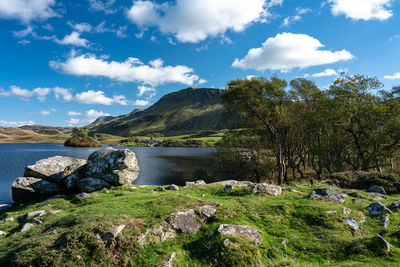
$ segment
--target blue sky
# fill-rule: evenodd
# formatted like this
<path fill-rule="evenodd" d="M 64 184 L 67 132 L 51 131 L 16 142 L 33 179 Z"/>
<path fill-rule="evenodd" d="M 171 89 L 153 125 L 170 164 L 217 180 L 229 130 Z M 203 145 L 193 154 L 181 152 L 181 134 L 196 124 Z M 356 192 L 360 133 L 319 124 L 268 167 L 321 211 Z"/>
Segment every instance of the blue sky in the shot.
<path fill-rule="evenodd" d="M 166 93 L 189 87 L 208 87 L 223 88 L 228 81 L 253 75 L 269 77 L 274 74 L 289 81 L 297 77 L 306 77 L 315 81 L 321 88 L 325 88 L 343 71 L 352 74 L 362 74 L 379 77 L 387 90 L 400 83 L 400 0 L 316 0 L 310 1 L 288 0 L 188 0 L 162 1 L 91 0 L 0 0 L 0 127 L 15 127 L 27 124 L 35 124 L 59 126 L 78 126 L 85 125 L 102 115 L 119 115 L 128 113 L 137 108 L 144 108 L 154 103 Z"/>

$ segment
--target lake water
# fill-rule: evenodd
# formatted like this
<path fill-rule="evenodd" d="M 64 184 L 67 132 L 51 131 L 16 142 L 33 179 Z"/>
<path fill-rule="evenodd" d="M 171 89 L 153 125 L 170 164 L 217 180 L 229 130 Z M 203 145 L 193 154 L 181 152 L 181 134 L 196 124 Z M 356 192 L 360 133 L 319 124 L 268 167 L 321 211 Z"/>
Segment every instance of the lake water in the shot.
<path fill-rule="evenodd" d="M 140 173 L 138 178 L 133 184 L 161 185 L 173 183 L 179 185 L 184 185 L 185 181 L 191 181 L 199 178 L 204 179 L 212 173 L 210 154 L 216 150 L 213 148 L 175 148 L 153 147 L 126 147 L 136 153 L 140 169 Z M 0 144 L 0 203 L 9 202 L 11 199 L 11 185 L 14 178 L 23 176 L 25 166 L 33 164 L 38 160 L 58 155 L 84 159 L 87 159 L 90 154 L 101 148 L 76 148 L 64 147 L 63 144 Z"/>

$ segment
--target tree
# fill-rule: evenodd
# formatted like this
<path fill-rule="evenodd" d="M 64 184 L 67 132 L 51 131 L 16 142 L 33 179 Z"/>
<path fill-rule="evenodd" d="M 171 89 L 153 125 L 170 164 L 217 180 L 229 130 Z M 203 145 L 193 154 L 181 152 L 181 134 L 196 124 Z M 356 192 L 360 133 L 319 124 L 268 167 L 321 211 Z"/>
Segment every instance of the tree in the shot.
<path fill-rule="evenodd" d="M 73 128 L 72 133 L 72 138 L 80 138 L 88 136 L 89 128 L 86 126 L 82 127 L 77 127 Z"/>

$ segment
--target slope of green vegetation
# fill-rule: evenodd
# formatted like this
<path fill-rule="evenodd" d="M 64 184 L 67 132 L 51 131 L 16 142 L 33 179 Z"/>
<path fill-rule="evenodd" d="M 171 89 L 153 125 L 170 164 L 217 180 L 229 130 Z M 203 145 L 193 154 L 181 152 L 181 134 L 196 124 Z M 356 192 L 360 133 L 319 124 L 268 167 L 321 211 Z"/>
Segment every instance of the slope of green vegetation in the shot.
<path fill-rule="evenodd" d="M 334 202 L 310 200 L 308 198 L 313 188 L 328 187 L 320 184 L 313 186 L 286 187 L 281 196 L 275 197 L 259 195 L 251 195 L 251 189 L 235 187 L 231 192 L 224 191 L 222 186 L 201 186 L 182 188 L 178 191 L 156 191 L 156 186 L 140 187 L 133 189 L 126 187 L 114 188 L 93 193 L 88 198 L 72 195 L 59 199 L 54 199 L 44 203 L 29 203 L 0 213 L 0 219 L 15 217 L 15 221 L 8 221 L 0 223 L 0 229 L 8 234 L 0 236 L 0 266 L 160 266 L 172 252 L 177 252 L 172 266 L 372 266 L 398 266 L 400 262 L 400 242 L 394 234 L 399 230 L 400 216 L 395 213 L 391 214 L 389 228 L 382 227 L 381 216 L 371 217 L 364 208 L 373 202 L 374 196 L 360 190 L 341 190 L 349 195 L 344 204 Z M 199 232 L 195 234 L 179 234 L 177 238 L 160 243 L 137 244 L 137 237 L 149 228 L 158 227 L 173 212 L 196 208 L 204 204 L 220 204 L 214 217 L 208 222 L 203 224 Z M 259 245 L 241 238 L 231 237 L 232 245 L 226 246 L 221 244 L 226 237 L 220 236 L 208 237 L 208 233 L 221 224 L 245 224 L 260 230 L 264 243 Z M 26 221 L 18 221 L 17 217 L 26 213 L 44 209 L 46 214 L 37 218 L 44 222 L 25 232 L 19 232 Z M 127 226 L 114 240 L 104 243 L 97 238 L 98 234 L 106 232 L 121 224 Z M 378 247 L 371 241 L 371 237 L 379 234 L 392 244 L 390 253 Z M 364 215 L 367 221 L 360 225 L 360 231 L 353 231 L 344 221 L 347 216 L 352 216 L 358 223 Z M 387 205 L 400 199 L 400 195 L 385 196 L 381 202 Z M 351 209 L 350 215 L 344 215 L 343 207 Z M 352 201 L 353 197 L 359 199 L 361 203 Z M 59 210 L 54 214 L 49 212 Z"/>
<path fill-rule="evenodd" d="M 223 118 L 223 107 L 221 103 L 221 90 L 204 88 L 198 89 L 188 88 L 164 96 L 156 103 L 150 107 L 142 111 L 134 112 L 126 116 L 112 120 L 92 128 L 90 133 L 103 133 L 127 137 L 145 135 L 157 133 L 164 135 L 178 135 L 196 132 L 202 130 L 217 130 L 226 128 Z"/>

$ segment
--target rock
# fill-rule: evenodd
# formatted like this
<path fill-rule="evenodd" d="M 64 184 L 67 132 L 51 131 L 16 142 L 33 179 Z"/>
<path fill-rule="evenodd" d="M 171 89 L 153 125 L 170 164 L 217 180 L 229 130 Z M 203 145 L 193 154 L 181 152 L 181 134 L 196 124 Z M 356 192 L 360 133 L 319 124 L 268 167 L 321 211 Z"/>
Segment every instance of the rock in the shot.
<path fill-rule="evenodd" d="M 224 191 L 228 191 L 228 192 L 233 190 L 233 186 L 231 185 L 227 185 L 224 187 Z"/>
<path fill-rule="evenodd" d="M 58 194 L 60 195 L 56 195 L 54 196 L 49 198 L 42 202 L 40 203 L 44 204 L 51 200 L 59 198 L 66 198 L 67 196 L 63 194 Z"/>
<path fill-rule="evenodd" d="M 188 187 L 202 185 L 206 185 L 205 181 L 203 180 L 197 180 L 193 182 L 185 182 L 185 187 Z"/>
<path fill-rule="evenodd" d="M 30 177 L 19 177 L 14 180 L 12 184 L 12 197 L 15 202 L 25 202 L 39 198 L 52 196 L 59 194 L 63 192 L 64 188 L 55 183 L 52 183 L 41 179 Z"/>
<path fill-rule="evenodd" d="M 166 189 L 160 186 L 156 188 L 155 191 L 166 191 Z"/>
<path fill-rule="evenodd" d="M 383 200 L 385 199 L 379 196 L 377 197 L 376 197 L 372 200 L 374 201 L 378 201 Z"/>
<path fill-rule="evenodd" d="M 347 224 L 354 230 L 357 231 L 359 230 L 359 226 L 357 222 L 351 217 L 346 217 L 345 222 Z"/>
<path fill-rule="evenodd" d="M 106 182 L 100 179 L 88 177 L 89 178 L 80 179 L 77 183 L 78 188 L 83 192 L 88 192 L 88 193 L 100 190 L 104 188 L 110 187 L 110 185 Z"/>
<path fill-rule="evenodd" d="M 90 196 L 90 195 L 86 193 L 83 193 L 79 194 L 79 197 L 85 198 L 89 198 Z"/>
<path fill-rule="evenodd" d="M 278 196 L 282 194 L 282 187 L 275 185 L 268 184 L 264 183 L 260 183 L 255 185 L 252 191 L 252 194 L 265 194 L 273 196 Z"/>
<path fill-rule="evenodd" d="M 206 205 L 205 206 L 201 206 L 199 209 L 199 211 L 200 215 L 204 216 L 207 219 L 209 219 L 214 216 L 214 215 L 217 211 L 215 207 L 216 206 Z"/>
<path fill-rule="evenodd" d="M 77 188 L 77 183 L 81 177 L 78 173 L 74 173 L 64 179 L 64 184 L 67 190 L 71 191 Z"/>
<path fill-rule="evenodd" d="M 110 231 L 105 233 L 101 235 L 101 240 L 104 242 L 106 242 L 112 239 L 115 239 L 118 235 L 126 226 L 124 225 L 120 225 Z"/>
<path fill-rule="evenodd" d="M 1 221 L 0 220 L 0 224 L 3 223 L 11 221 L 14 221 L 14 218 L 12 217 L 8 218 L 7 218 Z"/>
<path fill-rule="evenodd" d="M 354 199 L 356 198 L 352 199 L 353 202 L 357 204 L 363 204 L 363 201 L 359 199 Z"/>
<path fill-rule="evenodd" d="M 20 231 L 20 232 L 24 232 L 27 231 L 33 227 L 34 225 L 30 223 L 26 223 L 22 228 Z"/>
<path fill-rule="evenodd" d="M 85 171 L 86 177 L 91 177 L 103 180 L 109 184 L 115 186 L 126 184 L 130 184 L 138 177 L 139 173 L 139 168 L 135 153 L 128 149 L 119 149 L 119 150 L 109 147 L 96 151 L 90 155 L 87 162 L 87 166 Z"/>
<path fill-rule="evenodd" d="M 175 258 L 176 254 L 174 251 L 173 253 L 171 253 L 167 261 L 166 261 L 159 267 L 170 267 L 174 266 L 172 264 L 173 259 Z"/>
<path fill-rule="evenodd" d="M 331 211 L 326 211 L 327 214 L 334 214 L 338 212 L 335 210 L 329 210 Z"/>
<path fill-rule="evenodd" d="M 229 239 L 225 239 L 222 244 L 223 244 L 224 247 L 227 247 L 231 245 L 232 243 L 233 242 Z"/>
<path fill-rule="evenodd" d="M 173 229 L 179 232 L 183 233 L 187 233 L 194 234 L 198 232 L 201 227 L 201 225 L 198 221 L 194 211 L 193 209 L 188 209 L 190 210 L 177 212 L 170 214 L 170 224 Z"/>
<path fill-rule="evenodd" d="M 129 186 L 129 189 L 132 190 L 136 190 L 138 188 L 134 186 Z"/>
<path fill-rule="evenodd" d="M 390 252 L 391 246 L 391 244 L 381 236 L 379 235 L 372 237 L 372 239 L 373 241 L 377 243 L 376 244 L 383 248 L 389 252 Z"/>
<path fill-rule="evenodd" d="M 27 177 L 33 177 L 42 179 L 51 182 L 58 183 L 62 181 L 63 175 L 64 170 L 69 166 L 77 162 L 79 162 L 82 160 L 68 157 L 59 156 L 55 156 L 37 161 L 34 165 L 27 166 L 25 169 L 24 176 Z"/>
<path fill-rule="evenodd" d="M 366 208 L 369 211 L 370 215 L 377 216 L 375 215 L 379 215 L 386 211 L 391 213 L 391 212 L 386 206 L 379 202 L 375 202 L 371 204 Z"/>
<path fill-rule="evenodd" d="M 59 210 L 49 210 L 49 213 L 53 215 L 57 214 L 61 211 Z"/>
<path fill-rule="evenodd" d="M 0 204 L 0 212 L 4 211 L 13 206 L 12 205 L 11 203 L 2 203 L 4 204 Z"/>
<path fill-rule="evenodd" d="M 179 187 L 177 185 L 173 184 L 172 184 L 166 188 L 169 190 L 178 191 L 179 189 Z"/>
<path fill-rule="evenodd" d="M 17 218 L 20 220 L 26 220 L 31 217 L 39 217 L 45 214 L 47 212 L 44 210 L 38 210 L 40 211 L 35 211 L 26 213 L 26 214 L 19 217 Z"/>
<path fill-rule="evenodd" d="M 335 202 L 344 203 L 347 196 L 346 194 L 342 193 L 336 189 L 332 188 L 325 188 L 321 189 L 317 189 L 313 190 L 309 198 L 310 199 L 323 199 L 330 200 Z"/>
<path fill-rule="evenodd" d="M 229 185 L 237 187 L 254 187 L 254 183 L 247 181 L 242 181 L 230 180 L 227 180 L 223 181 L 215 182 L 207 184 L 208 185 L 225 185 L 223 186 Z"/>
<path fill-rule="evenodd" d="M 44 223 L 40 220 L 36 218 L 33 218 L 31 221 L 31 223 L 40 224 Z"/>
<path fill-rule="evenodd" d="M 375 186 L 371 186 L 367 191 L 367 192 L 372 193 L 378 193 L 384 195 L 386 195 L 386 191 L 385 190 L 382 186 L 378 186 L 374 185 Z"/>
<path fill-rule="evenodd" d="M 163 224 L 156 228 L 148 228 L 145 233 L 139 236 L 137 240 L 138 244 L 143 245 L 144 245 L 150 242 L 163 242 L 169 239 L 172 239 L 177 237 L 177 233 L 173 230 L 168 227 L 167 227 L 166 223 Z"/>
<path fill-rule="evenodd" d="M 400 200 L 396 201 L 394 201 L 389 207 L 390 210 L 395 210 L 400 208 Z"/>
<path fill-rule="evenodd" d="M 363 224 L 366 222 L 366 218 L 364 216 L 360 218 L 360 223 Z"/>
<path fill-rule="evenodd" d="M 387 215 L 381 218 L 382 223 L 384 228 L 387 229 L 389 225 L 390 219 L 389 215 L 387 213 Z"/>
<path fill-rule="evenodd" d="M 85 167 L 86 167 L 85 165 L 87 164 L 87 160 L 81 159 L 74 159 L 74 161 L 63 170 L 62 175 L 62 179 L 64 180 L 71 175 L 75 173 L 78 176 L 83 175 Z"/>
<path fill-rule="evenodd" d="M 205 197 L 205 194 L 201 194 L 201 197 Z"/>
<path fill-rule="evenodd" d="M 7 233 L 3 231 L 0 231 L 0 237 L 2 235 L 6 235 Z"/>
<path fill-rule="evenodd" d="M 352 214 L 350 213 L 352 212 L 351 209 L 343 207 L 345 208 L 343 208 L 343 213 L 346 215 Z"/>
<path fill-rule="evenodd" d="M 261 232 L 249 226 L 245 225 L 222 224 L 221 224 L 218 228 L 210 232 L 208 236 L 210 237 L 216 234 L 225 235 L 237 236 L 242 237 L 260 244 L 264 243 L 263 242 L 263 240 L 261 236 Z"/>

